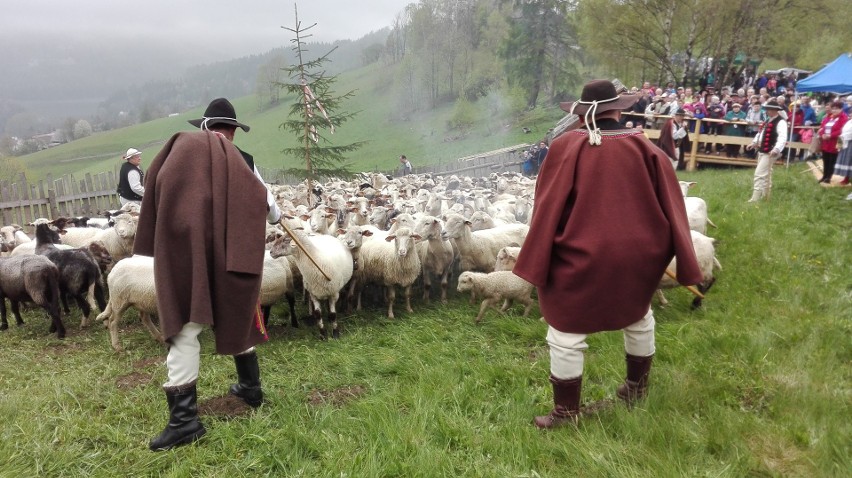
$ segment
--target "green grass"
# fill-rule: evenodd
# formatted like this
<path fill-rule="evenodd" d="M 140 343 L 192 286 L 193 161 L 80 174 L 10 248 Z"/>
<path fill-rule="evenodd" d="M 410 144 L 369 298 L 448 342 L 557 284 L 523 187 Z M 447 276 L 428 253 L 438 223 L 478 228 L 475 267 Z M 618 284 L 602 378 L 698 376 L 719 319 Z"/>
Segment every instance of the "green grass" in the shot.
<path fill-rule="evenodd" d="M 398 157 L 405 153 L 415 167 L 445 163 L 469 155 L 522 143 L 539 141 L 564 113 L 556 107 L 546 108 L 520 121 L 503 121 L 493 118 L 482 101 L 477 104 L 479 124 L 459 139 L 459 131 L 448 131 L 447 122 L 453 111 L 453 105 L 445 105 L 434 110 L 414 114 L 404 119 L 397 119 L 402 115 L 395 110 L 395 94 L 388 85 L 381 84 L 376 70 L 379 64 L 341 74 L 333 90 L 339 95 L 354 89 L 356 95 L 341 106 L 345 112 L 360 112 L 355 118 L 345 122 L 334 134 L 324 133 L 331 144 L 343 145 L 365 140 L 367 145 L 347 156 L 355 171 L 391 171 L 399 167 Z M 186 120 L 202 117 L 205 106 L 174 116 L 124 128 L 100 133 L 63 145 L 21 157 L 27 168 L 27 177 L 32 181 L 45 178 L 48 173 L 56 177 L 69 173 L 79 175 L 113 170 L 121 165 L 121 156 L 131 146 L 143 151 L 143 168 L 151 161 L 167 139 L 177 132 L 195 130 Z M 258 165 L 271 168 L 291 168 L 301 164 L 291 157 L 284 157 L 281 152 L 286 147 L 295 147 L 296 138 L 278 127 L 287 119 L 292 98 L 284 98 L 279 106 L 259 113 L 255 96 L 232 99 L 240 121 L 252 127 L 248 134 L 238 130 L 234 142 L 253 155 Z M 527 127 L 533 131 L 525 135 L 521 127 Z"/>
<path fill-rule="evenodd" d="M 722 270 L 701 311 L 690 311 L 691 294 L 682 289 L 667 291 L 668 307 L 656 306 L 657 350 L 648 398 L 632 412 L 620 405 L 583 419 L 579 427 L 543 432 L 530 425 L 533 415 L 546 413 L 552 405 L 544 324 L 532 317 L 488 313 L 480 326 L 472 324 L 477 308 L 455 293 L 448 307 L 414 301 L 414 314 L 401 313 L 396 320 L 385 319 L 379 306 L 342 319 L 342 339 L 322 343 L 313 328 L 290 329 L 282 307 L 276 307 L 270 342 L 258 348 L 267 403 L 249 416 L 231 419 L 203 418 L 209 432 L 200 444 L 152 454 L 146 444 L 166 424 L 167 412 L 160 385 L 165 381 L 164 352 L 137 323 L 135 312 L 125 316 L 121 339 L 128 353 L 113 353 L 105 330 L 96 325 L 78 332 L 79 311 L 65 321 L 73 332 L 63 342 L 48 336 L 44 313 L 28 312 L 26 326 L 0 333 L 0 476 L 243 476 L 604 477 L 765 476 L 820 477 L 847 476 L 852 467 L 850 307 L 852 303 L 851 203 L 842 200 L 849 190 L 821 188 L 800 165 L 775 170 L 772 203 L 748 205 L 752 172 L 747 169 L 701 171 L 682 175 L 699 183 L 694 192 L 708 201 Z M 611 398 L 625 371 L 620 333 L 590 335 L 583 394 L 584 401 Z M 209 332 L 205 332 L 199 388 L 201 401 L 224 394 L 235 378 L 232 359 L 213 354 Z M 119 388 L 116 381 L 134 372 L 145 380 L 137 388 Z"/>

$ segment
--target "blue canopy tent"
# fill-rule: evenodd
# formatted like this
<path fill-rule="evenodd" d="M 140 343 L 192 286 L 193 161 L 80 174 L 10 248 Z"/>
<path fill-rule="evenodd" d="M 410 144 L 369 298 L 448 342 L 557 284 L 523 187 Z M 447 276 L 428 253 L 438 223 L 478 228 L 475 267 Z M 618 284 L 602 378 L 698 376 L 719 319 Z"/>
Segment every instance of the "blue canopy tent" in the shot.
<path fill-rule="evenodd" d="M 810 92 L 831 92 L 843 94 L 852 92 L 852 54 L 848 53 L 844 53 L 832 62 L 806 79 L 799 81 L 796 86 L 797 93 Z"/>
<path fill-rule="evenodd" d="M 800 93 L 811 92 L 831 92 L 841 94 L 852 93 L 852 54 L 848 53 L 843 53 L 832 62 L 821 69 L 809 77 L 797 82 L 796 87 L 796 96 L 797 100 Z M 788 148 L 787 164 L 789 167 L 790 155 L 790 151 Z M 790 140 L 792 140 L 793 129 L 791 126 L 790 131 Z M 795 102 L 794 104 L 793 115 L 795 115 Z"/>

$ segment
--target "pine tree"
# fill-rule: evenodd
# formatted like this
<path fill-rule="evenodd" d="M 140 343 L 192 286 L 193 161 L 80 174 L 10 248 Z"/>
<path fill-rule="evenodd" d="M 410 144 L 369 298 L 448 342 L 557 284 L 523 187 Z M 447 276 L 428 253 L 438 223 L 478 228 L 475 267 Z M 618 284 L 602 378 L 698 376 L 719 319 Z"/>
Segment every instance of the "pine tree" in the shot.
<path fill-rule="evenodd" d="M 317 24 L 302 28 L 296 7 L 296 28 L 281 27 L 293 33 L 294 37 L 291 41 L 298 63 L 284 68 L 289 81 L 278 84 L 290 94 L 294 94 L 296 98 L 290 109 L 287 119 L 279 127 L 292 133 L 299 139 L 300 146 L 281 150 L 284 155 L 298 157 L 304 161 L 304 168 L 290 168 L 288 173 L 308 180 L 308 187 L 312 188 L 311 183 L 326 178 L 334 177 L 347 178 L 354 176 L 344 154 L 357 150 L 366 143 L 361 141 L 344 145 L 333 145 L 326 136 L 326 132 L 333 134 L 336 128 L 358 114 L 341 111 L 341 106 L 344 101 L 354 95 L 354 90 L 341 95 L 335 95 L 332 88 L 338 76 L 327 76 L 322 67 L 327 63 L 334 48 L 321 57 L 309 61 L 304 58 L 308 51 L 304 40 L 313 36 L 305 33 Z"/>

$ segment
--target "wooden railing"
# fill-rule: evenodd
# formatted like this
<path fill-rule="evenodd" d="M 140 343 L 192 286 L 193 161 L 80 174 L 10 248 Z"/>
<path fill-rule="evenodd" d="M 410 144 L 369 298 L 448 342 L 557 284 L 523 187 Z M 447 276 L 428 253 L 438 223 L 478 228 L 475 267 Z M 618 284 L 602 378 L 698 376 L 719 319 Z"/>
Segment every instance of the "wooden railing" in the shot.
<path fill-rule="evenodd" d="M 700 132 L 702 124 L 711 123 L 732 124 L 728 121 L 705 118 L 703 119 L 687 119 L 690 123 L 694 122 L 694 126 L 689 132 L 689 139 L 691 143 L 691 150 L 685 153 L 684 161 L 686 162 L 688 171 L 695 171 L 698 167 L 698 163 L 708 163 L 729 165 L 746 166 L 752 167 L 756 165 L 756 159 L 740 156 L 731 158 L 721 155 L 706 154 L 699 152 L 699 146 L 708 143 L 715 144 L 745 146 L 752 143 L 755 135 L 739 136 L 717 135 Z M 808 151 L 810 144 L 801 142 L 792 142 L 788 141 L 785 148 L 792 149 L 790 157 L 796 157 L 801 150 Z M 645 128 L 644 133 L 649 139 L 657 140 L 661 134 L 659 129 Z M 635 114 L 640 121 L 644 121 L 645 114 Z M 655 118 L 671 119 L 671 116 L 655 115 Z M 783 155 L 779 161 L 784 161 L 787 155 Z M 744 122 L 736 122 L 737 124 L 748 125 Z M 815 130 L 818 126 L 808 127 Z"/>

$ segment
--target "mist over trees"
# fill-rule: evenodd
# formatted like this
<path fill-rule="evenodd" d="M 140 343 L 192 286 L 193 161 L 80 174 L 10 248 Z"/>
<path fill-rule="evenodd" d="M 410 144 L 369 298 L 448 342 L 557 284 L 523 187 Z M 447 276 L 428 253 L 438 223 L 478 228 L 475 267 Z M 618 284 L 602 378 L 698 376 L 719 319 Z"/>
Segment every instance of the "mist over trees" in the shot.
<path fill-rule="evenodd" d="M 586 79 L 619 77 L 628 87 L 645 81 L 696 85 L 707 67 L 722 84 L 728 84 L 747 67 L 761 71 L 771 67 L 788 66 L 816 70 L 844 51 L 852 51 L 852 13 L 846 0 L 418 0 L 399 12 L 388 27 L 353 41 L 306 44 L 307 51 L 323 52 L 335 49 L 326 68 L 329 76 L 376 62 L 382 65 L 376 83 L 384 85 L 398 120 L 447 104 L 455 104 L 455 124 L 469 124 L 471 104 L 484 100 L 490 109 L 517 113 L 572 98 Z M 278 106 L 282 99 L 282 68 L 296 61 L 284 46 L 259 55 L 189 67 L 183 70 L 140 77 L 140 81 L 115 81 L 120 75 L 101 82 L 110 94 L 98 103 L 95 113 L 75 115 L 64 111 L 51 118 L 33 113 L 25 103 L 0 96 L 0 136 L 26 137 L 62 129 L 68 140 L 78 137 L 72 126 L 85 119 L 95 132 L 134 124 L 203 105 L 215 97 L 256 94 L 260 110 Z M 19 58 L 20 52 L 9 52 L 13 60 L 37 65 L 24 79 L 37 83 L 40 72 L 55 70 L 70 73 L 51 76 L 49 84 L 60 89 L 64 82 L 76 83 L 69 91 L 81 91 L 81 85 L 111 76 L 107 62 L 90 72 L 73 71 L 70 53 L 35 59 Z M 13 92 L 17 90 L 0 71 L 0 87 Z M 46 86 L 35 89 L 44 96 Z M 140 71 L 147 71 L 150 65 L 140 65 Z M 69 109 L 77 98 L 68 98 Z M 112 51 L 104 60 L 118 55 Z"/>

